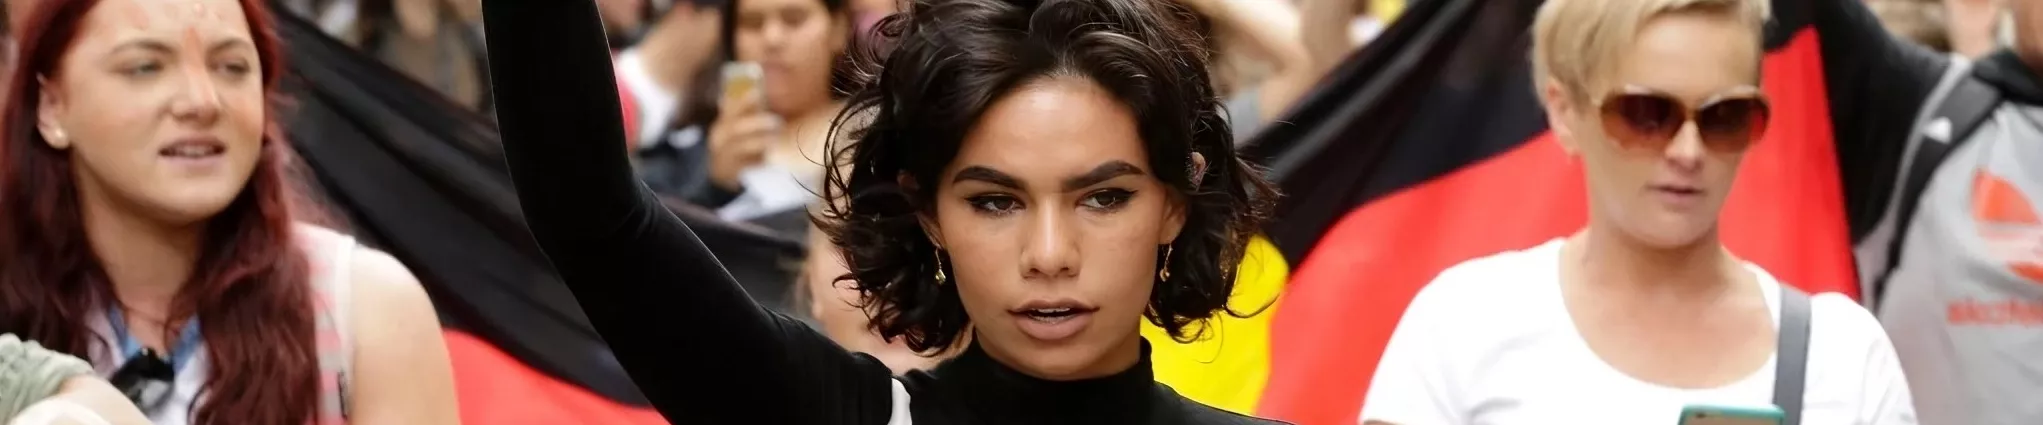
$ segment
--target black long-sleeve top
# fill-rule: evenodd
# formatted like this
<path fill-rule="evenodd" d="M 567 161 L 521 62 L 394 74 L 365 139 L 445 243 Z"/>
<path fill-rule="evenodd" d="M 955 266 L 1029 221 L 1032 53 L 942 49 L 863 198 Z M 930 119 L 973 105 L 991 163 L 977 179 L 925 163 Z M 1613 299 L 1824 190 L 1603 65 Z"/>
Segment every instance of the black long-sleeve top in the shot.
<path fill-rule="evenodd" d="M 684 223 L 668 212 L 635 176 L 627 157 L 619 103 L 604 32 L 594 5 L 588 0 L 488 0 L 484 5 L 487 44 L 506 156 L 530 230 L 629 375 L 663 416 L 676 423 L 695 424 L 1084 424 L 1210 424 L 1267 423 L 1191 402 L 1152 379 L 1145 343 L 1143 361 L 1118 375 L 1085 381 L 1056 382 L 1033 379 L 997 363 L 974 346 L 937 368 L 896 378 L 876 358 L 848 352 L 800 322 L 764 309 L 752 300 Z"/>

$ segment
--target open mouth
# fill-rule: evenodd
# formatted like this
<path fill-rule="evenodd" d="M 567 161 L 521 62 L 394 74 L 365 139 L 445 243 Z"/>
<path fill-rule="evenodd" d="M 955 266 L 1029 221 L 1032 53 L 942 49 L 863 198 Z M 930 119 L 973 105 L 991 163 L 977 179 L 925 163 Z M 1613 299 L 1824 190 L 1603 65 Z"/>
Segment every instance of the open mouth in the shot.
<path fill-rule="evenodd" d="M 1049 301 L 1032 302 L 1010 311 L 1014 316 L 1019 330 L 1035 340 L 1046 342 L 1065 340 L 1075 336 L 1088 327 L 1091 321 L 1091 315 L 1098 308 L 1072 300 L 1063 300 Z"/>
<path fill-rule="evenodd" d="M 187 139 L 170 144 L 159 149 L 159 156 L 182 159 L 200 159 L 214 157 L 224 154 L 225 148 L 224 144 L 212 139 Z"/>
<path fill-rule="evenodd" d="M 1060 308 L 1042 308 L 1025 310 L 1021 312 L 1023 315 L 1040 320 L 1055 320 L 1069 317 L 1082 312 L 1078 309 L 1069 307 L 1062 307 Z"/>

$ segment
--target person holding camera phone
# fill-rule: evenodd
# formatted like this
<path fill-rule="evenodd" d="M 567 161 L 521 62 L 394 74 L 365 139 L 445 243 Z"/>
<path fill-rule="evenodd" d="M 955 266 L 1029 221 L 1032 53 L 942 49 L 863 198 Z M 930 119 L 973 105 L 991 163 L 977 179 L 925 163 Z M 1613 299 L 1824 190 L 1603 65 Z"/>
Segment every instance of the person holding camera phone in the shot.
<path fill-rule="evenodd" d="M 791 232 L 803 232 L 802 208 L 816 202 L 815 189 L 822 178 L 823 146 L 829 136 L 831 120 L 843 107 L 841 91 L 835 89 L 836 71 L 851 46 L 853 35 L 849 3 L 845 0 L 735 0 L 729 8 L 726 34 L 734 62 L 724 67 L 724 93 L 709 132 L 711 186 L 702 194 L 691 197 L 696 203 L 719 209 L 719 215 L 734 221 L 770 221 L 768 227 Z"/>

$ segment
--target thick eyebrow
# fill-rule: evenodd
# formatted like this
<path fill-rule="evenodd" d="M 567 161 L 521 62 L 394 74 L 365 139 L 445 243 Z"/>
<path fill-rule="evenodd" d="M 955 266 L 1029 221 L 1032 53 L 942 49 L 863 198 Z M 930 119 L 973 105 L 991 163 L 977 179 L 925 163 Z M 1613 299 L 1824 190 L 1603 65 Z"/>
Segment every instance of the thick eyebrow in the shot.
<path fill-rule="evenodd" d="M 1141 169 L 1129 163 L 1117 159 L 1101 164 L 1089 172 L 1076 176 L 1068 178 L 1064 181 L 1064 190 L 1068 192 L 1083 189 L 1119 177 L 1127 175 L 1141 175 L 1145 174 Z"/>
<path fill-rule="evenodd" d="M 980 181 L 1016 190 L 1024 189 L 1017 178 L 1000 171 L 981 166 L 969 166 L 959 171 L 954 177 L 952 183 L 955 184 L 970 180 Z"/>
<path fill-rule="evenodd" d="M 1129 175 L 1145 175 L 1144 171 L 1128 162 L 1117 160 L 1113 160 L 1102 164 L 1085 173 L 1064 179 L 1063 186 L 1064 191 L 1074 191 L 1095 185 L 1119 177 Z M 953 178 L 953 184 L 970 180 L 980 181 L 1016 190 L 1024 190 L 1024 185 L 1016 178 L 1003 172 L 982 166 L 969 166 L 959 171 Z"/>

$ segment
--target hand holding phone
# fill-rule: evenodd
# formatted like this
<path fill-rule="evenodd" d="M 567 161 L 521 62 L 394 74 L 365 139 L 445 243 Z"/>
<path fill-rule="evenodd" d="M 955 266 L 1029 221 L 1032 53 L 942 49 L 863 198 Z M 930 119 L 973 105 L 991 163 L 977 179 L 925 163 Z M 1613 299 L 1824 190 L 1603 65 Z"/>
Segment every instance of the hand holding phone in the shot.
<path fill-rule="evenodd" d="M 781 136 L 782 124 L 779 118 L 766 109 L 762 89 L 763 70 L 755 63 L 738 62 L 725 65 L 723 69 L 723 94 L 719 103 L 717 118 L 711 125 L 708 136 L 710 179 L 713 184 L 727 191 L 743 190 L 737 178 L 742 171 L 763 162 L 768 147 Z"/>

